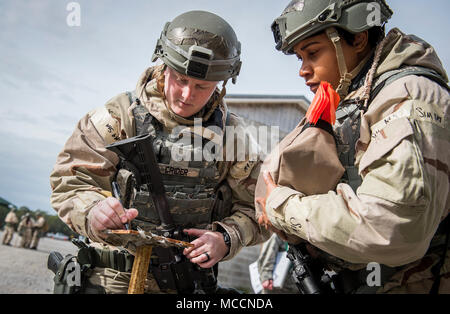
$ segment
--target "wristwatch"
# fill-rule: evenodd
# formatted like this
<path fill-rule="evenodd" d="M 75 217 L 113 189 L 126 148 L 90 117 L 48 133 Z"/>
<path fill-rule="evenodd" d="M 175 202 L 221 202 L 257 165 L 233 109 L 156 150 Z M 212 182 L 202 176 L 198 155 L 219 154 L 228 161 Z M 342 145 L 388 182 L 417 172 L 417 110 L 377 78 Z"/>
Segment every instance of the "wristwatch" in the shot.
<path fill-rule="evenodd" d="M 228 247 L 229 249 L 231 245 L 231 240 L 230 236 L 227 231 L 223 230 L 225 231 L 222 231 L 222 233 L 224 240 L 225 243 Z"/>
<path fill-rule="evenodd" d="M 228 233 L 222 226 L 218 225 L 218 227 L 216 231 L 222 233 L 223 239 L 225 244 L 227 245 L 228 249 L 230 249 L 231 245 L 231 239 L 229 234 Z"/>

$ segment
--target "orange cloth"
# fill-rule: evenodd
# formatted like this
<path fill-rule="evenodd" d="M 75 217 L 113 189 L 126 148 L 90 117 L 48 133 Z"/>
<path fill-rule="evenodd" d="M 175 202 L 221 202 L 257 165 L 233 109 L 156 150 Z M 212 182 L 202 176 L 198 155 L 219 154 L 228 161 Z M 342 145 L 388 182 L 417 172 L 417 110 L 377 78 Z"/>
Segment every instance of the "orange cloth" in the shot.
<path fill-rule="evenodd" d="M 321 119 L 333 125 L 334 125 L 335 121 L 335 113 L 339 103 L 340 99 L 338 94 L 327 81 L 322 81 L 318 89 L 312 102 L 307 111 L 306 116 L 307 120 L 312 124 L 316 124 L 319 119 Z"/>

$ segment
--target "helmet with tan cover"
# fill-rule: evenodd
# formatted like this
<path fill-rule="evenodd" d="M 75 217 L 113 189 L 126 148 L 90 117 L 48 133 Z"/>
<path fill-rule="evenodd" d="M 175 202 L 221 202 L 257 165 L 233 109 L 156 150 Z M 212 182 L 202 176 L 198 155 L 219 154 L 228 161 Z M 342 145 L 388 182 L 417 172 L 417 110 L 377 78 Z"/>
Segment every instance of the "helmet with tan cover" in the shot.
<path fill-rule="evenodd" d="M 234 83 L 240 71 L 241 63 L 240 58 L 241 46 L 232 27 L 223 19 L 215 14 L 204 11 L 190 11 L 180 15 L 175 18 L 171 22 L 167 22 L 156 45 L 155 51 L 152 58 L 153 63 L 158 57 L 168 66 L 178 72 L 194 78 L 210 81 L 226 81 L 231 78 Z"/>

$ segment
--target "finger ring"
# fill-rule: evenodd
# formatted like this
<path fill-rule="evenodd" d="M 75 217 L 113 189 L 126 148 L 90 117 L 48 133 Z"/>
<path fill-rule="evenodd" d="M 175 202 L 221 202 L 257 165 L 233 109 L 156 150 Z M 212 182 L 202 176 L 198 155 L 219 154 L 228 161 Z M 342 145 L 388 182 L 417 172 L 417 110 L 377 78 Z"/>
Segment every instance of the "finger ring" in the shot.
<path fill-rule="evenodd" d="M 206 252 L 202 253 L 205 254 L 207 258 L 208 259 L 204 262 L 206 262 L 210 260 L 210 257 L 208 253 Z"/>

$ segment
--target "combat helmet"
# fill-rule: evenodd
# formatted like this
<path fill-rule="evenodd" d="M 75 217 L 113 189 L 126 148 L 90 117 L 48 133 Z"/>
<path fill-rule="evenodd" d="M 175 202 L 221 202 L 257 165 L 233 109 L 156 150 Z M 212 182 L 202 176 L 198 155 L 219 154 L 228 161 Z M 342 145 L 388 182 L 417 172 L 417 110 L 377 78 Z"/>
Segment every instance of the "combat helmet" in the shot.
<path fill-rule="evenodd" d="M 215 14 L 204 11 L 189 11 L 178 16 L 171 21 L 166 23 L 160 37 L 157 42 L 155 50 L 152 58 L 153 62 L 160 58 L 164 64 L 178 72 L 194 78 L 210 81 L 226 81 L 231 78 L 234 84 L 240 71 L 241 63 L 240 59 L 241 45 L 232 27 L 223 19 Z"/>
<path fill-rule="evenodd" d="M 352 78 L 358 73 L 361 67 L 357 67 L 352 73 L 348 73 L 344 58 L 339 35 L 335 28 L 341 28 L 353 34 L 367 30 L 375 26 L 383 26 L 392 16 L 393 12 L 384 0 L 292 0 L 279 17 L 275 19 L 271 27 L 274 37 L 276 45 L 276 49 L 281 51 L 286 54 L 294 54 L 293 50 L 296 44 L 305 39 L 321 32 L 325 31 L 328 36 L 335 46 L 338 59 L 338 63 L 341 76 L 341 81 L 337 91 L 345 97 Z"/>

